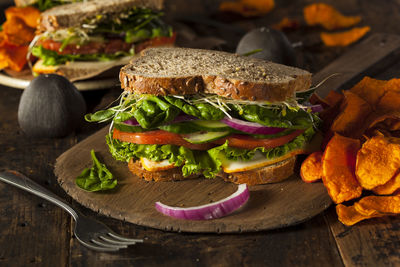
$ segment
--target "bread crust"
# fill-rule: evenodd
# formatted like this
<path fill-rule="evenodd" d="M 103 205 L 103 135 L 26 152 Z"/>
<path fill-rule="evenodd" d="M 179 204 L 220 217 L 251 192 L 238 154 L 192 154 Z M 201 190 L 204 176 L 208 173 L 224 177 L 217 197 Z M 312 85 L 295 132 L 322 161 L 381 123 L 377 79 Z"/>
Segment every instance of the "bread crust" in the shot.
<path fill-rule="evenodd" d="M 128 164 L 129 169 L 134 175 L 139 177 L 147 181 L 153 181 L 157 182 L 162 181 L 176 181 L 196 178 L 201 176 L 199 175 L 191 175 L 187 177 L 184 177 L 180 168 L 174 168 L 166 170 L 160 171 L 153 171 L 153 172 L 145 170 L 142 166 L 140 160 L 137 160 L 131 159 Z"/>
<path fill-rule="evenodd" d="M 38 27 L 39 31 L 53 31 L 57 29 L 71 27 L 79 26 L 88 19 L 104 14 L 118 14 L 125 11 L 130 8 L 137 6 L 138 7 L 149 8 L 155 10 L 161 10 L 163 6 L 163 0 L 98 0 L 94 1 L 78 2 L 54 7 L 42 13 L 40 17 L 40 22 Z"/>
<path fill-rule="evenodd" d="M 280 182 L 284 180 L 293 175 L 296 160 L 296 156 L 290 158 L 279 163 L 273 165 L 242 172 L 230 173 L 221 173 L 221 177 L 225 180 L 236 184 L 240 184 L 245 183 L 248 185 L 253 185 L 275 183 Z"/>
<path fill-rule="evenodd" d="M 246 183 L 248 185 L 254 185 L 274 183 L 280 182 L 288 178 L 294 173 L 294 169 L 296 158 L 294 155 L 293 157 L 276 164 L 248 171 L 232 173 L 227 173 L 221 172 L 216 176 L 220 177 L 226 181 L 238 184 Z M 191 175 L 187 177 L 184 177 L 180 168 L 176 167 L 171 169 L 160 171 L 155 171 L 151 172 L 144 169 L 140 161 L 131 159 L 128 164 L 129 170 L 135 175 L 147 181 L 153 181 L 157 182 L 162 181 L 176 181 L 197 178 L 202 176 L 200 175 Z"/>
<path fill-rule="evenodd" d="M 144 70 L 143 73 L 132 71 L 144 61 L 147 62 L 153 61 L 157 64 L 157 56 L 147 56 L 148 60 L 142 59 L 151 51 L 162 51 L 166 53 L 173 53 L 170 51 L 184 51 L 188 53 L 192 50 L 194 54 L 200 51 L 204 54 L 208 50 L 189 49 L 175 48 L 174 50 L 168 49 L 161 50 L 157 48 L 159 50 L 151 49 L 142 50 L 141 57 L 133 60 L 121 69 L 120 74 L 121 87 L 125 90 L 139 94 L 149 94 L 161 96 L 170 95 L 184 95 L 200 93 L 204 93 L 217 94 L 224 97 L 240 100 L 261 101 L 269 101 L 274 102 L 283 101 L 294 96 L 295 92 L 306 90 L 311 86 L 311 73 L 295 68 L 259 60 L 254 62 L 265 65 L 272 69 L 282 69 L 285 76 L 282 78 L 278 77 L 274 83 L 267 80 L 261 81 L 250 81 L 243 79 L 231 79 L 228 75 L 221 73 L 221 75 L 211 75 L 198 73 L 195 75 L 183 75 L 179 77 L 170 76 L 164 77 L 148 75 Z M 242 62 L 246 62 L 250 60 L 241 56 L 238 61 L 239 55 L 229 53 L 209 50 L 209 56 L 232 57 L 235 61 Z M 279 73 L 279 71 L 274 72 Z"/>

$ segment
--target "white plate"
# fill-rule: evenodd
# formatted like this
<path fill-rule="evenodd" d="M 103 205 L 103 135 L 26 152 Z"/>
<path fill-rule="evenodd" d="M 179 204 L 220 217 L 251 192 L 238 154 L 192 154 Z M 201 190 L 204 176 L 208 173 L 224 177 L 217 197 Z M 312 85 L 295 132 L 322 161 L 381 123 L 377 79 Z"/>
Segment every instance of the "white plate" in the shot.
<path fill-rule="evenodd" d="M 73 83 L 77 88 L 78 90 L 83 91 L 103 89 L 107 89 L 118 86 L 121 84 L 117 78 L 103 78 L 105 79 L 93 80 L 86 80 L 73 82 Z M 12 77 L 4 73 L 0 73 L 0 84 L 3 85 L 19 89 L 25 89 L 29 84 L 31 80 L 27 79 L 18 78 Z"/>

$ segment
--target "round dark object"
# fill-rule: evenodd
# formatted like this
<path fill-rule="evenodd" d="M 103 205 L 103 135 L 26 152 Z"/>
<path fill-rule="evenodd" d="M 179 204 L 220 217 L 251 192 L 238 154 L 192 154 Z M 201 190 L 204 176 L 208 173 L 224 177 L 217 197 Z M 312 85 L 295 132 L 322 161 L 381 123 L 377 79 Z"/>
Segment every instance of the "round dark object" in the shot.
<path fill-rule="evenodd" d="M 37 137 L 61 137 L 69 134 L 83 121 L 83 117 L 86 111 L 86 106 L 84 98 L 74 85 L 63 76 L 51 74 L 41 75 L 32 80 L 28 87 L 24 91 L 19 102 L 18 115 L 18 121 L 21 128 L 26 134 Z"/>
<path fill-rule="evenodd" d="M 261 27 L 253 30 L 245 34 L 241 39 L 238 44 L 236 49 L 236 53 L 241 54 L 245 54 L 258 49 L 262 51 L 249 55 L 251 57 L 258 58 L 286 65 L 297 66 L 297 62 L 295 52 L 291 44 L 285 35 L 285 34 L 280 31 L 274 29 L 270 29 L 265 27 Z"/>

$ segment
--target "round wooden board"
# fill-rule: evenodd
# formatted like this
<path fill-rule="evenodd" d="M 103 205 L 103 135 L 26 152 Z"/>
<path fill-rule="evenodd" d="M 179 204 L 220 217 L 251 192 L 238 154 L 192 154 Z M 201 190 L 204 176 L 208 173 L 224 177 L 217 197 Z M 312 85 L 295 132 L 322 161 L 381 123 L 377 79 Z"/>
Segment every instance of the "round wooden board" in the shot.
<path fill-rule="evenodd" d="M 332 203 L 322 183 L 309 184 L 305 183 L 296 175 L 281 183 L 255 186 L 250 186 L 250 200 L 241 209 L 225 217 L 219 219 L 200 221 L 174 219 L 160 214 L 154 207 L 156 201 L 175 206 L 191 206 L 204 204 L 221 199 L 236 191 L 237 185 L 225 182 L 221 179 L 208 179 L 202 178 L 190 180 L 173 182 L 147 182 L 131 174 L 128 170 L 126 163 L 115 161 L 109 153 L 104 139 L 109 128 L 104 128 L 65 152 L 56 161 L 55 172 L 59 183 L 67 193 L 79 203 L 101 214 L 140 225 L 170 231 L 195 232 L 214 232 L 223 233 L 256 231 L 280 228 L 300 223 L 309 219 L 326 209 Z M 118 180 L 118 185 L 114 190 L 97 193 L 91 193 L 82 190 L 75 185 L 75 179 L 84 169 L 92 165 L 90 154 L 90 149 L 94 149 L 99 159 L 106 164 Z"/>

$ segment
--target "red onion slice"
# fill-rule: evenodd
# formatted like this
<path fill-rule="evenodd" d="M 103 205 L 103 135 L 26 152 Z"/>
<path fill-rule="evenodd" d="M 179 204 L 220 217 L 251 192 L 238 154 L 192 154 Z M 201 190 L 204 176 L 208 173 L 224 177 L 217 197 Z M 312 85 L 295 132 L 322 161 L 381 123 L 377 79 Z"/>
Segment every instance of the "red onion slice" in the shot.
<path fill-rule="evenodd" d="M 249 197 L 249 192 L 247 184 L 240 184 L 236 192 L 229 196 L 219 201 L 204 205 L 186 208 L 168 206 L 160 202 L 156 202 L 155 206 L 157 210 L 165 215 L 179 219 L 198 220 L 203 220 L 219 218 L 227 215 L 238 209 L 242 206 L 248 201 Z"/>
<path fill-rule="evenodd" d="M 240 119 L 224 117 L 221 121 L 222 122 L 235 129 L 244 132 L 252 134 L 275 134 L 281 132 L 285 130 L 285 128 L 269 127 L 262 125 L 258 123 L 241 120 Z"/>
<path fill-rule="evenodd" d="M 323 111 L 323 109 L 322 105 L 318 104 L 314 105 L 306 106 L 305 109 L 311 109 L 311 112 L 314 113 Z"/>

